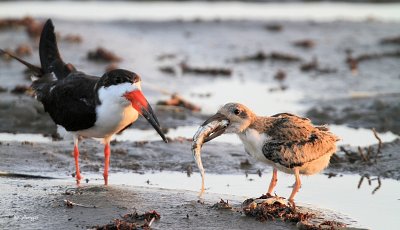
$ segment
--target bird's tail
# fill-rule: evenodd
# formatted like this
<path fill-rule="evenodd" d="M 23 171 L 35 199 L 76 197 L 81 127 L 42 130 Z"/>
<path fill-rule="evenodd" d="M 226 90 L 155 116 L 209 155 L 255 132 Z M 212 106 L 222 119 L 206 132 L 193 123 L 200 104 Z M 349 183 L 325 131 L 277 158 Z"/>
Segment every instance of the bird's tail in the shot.
<path fill-rule="evenodd" d="M 333 140 L 338 141 L 342 140 L 341 138 L 330 132 L 328 125 L 324 124 L 325 125 L 316 126 L 316 128 L 329 134 Z"/>
<path fill-rule="evenodd" d="M 42 31 L 40 39 L 39 48 L 39 52 L 42 69 L 45 74 L 50 73 L 54 73 L 54 74 L 58 80 L 65 78 L 70 73 L 75 70 L 74 66 L 70 64 L 65 64 L 62 59 L 59 52 L 57 44 L 56 35 L 54 31 L 54 26 L 51 19 L 48 19 L 45 24 Z"/>

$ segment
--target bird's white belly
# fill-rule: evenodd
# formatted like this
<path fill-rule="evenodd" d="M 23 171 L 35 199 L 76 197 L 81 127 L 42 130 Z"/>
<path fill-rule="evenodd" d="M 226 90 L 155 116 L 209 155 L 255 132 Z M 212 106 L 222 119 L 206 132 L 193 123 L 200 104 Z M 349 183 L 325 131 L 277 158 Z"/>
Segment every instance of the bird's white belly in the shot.
<path fill-rule="evenodd" d="M 244 145 L 245 148 L 248 154 L 255 158 L 256 160 L 269 164 L 272 162 L 267 159 L 266 158 L 262 152 L 262 149 L 264 144 L 269 137 L 265 134 L 261 134 L 257 131 L 252 129 L 248 129 L 244 132 L 239 134 L 238 135 Z"/>
<path fill-rule="evenodd" d="M 117 105 L 115 106 L 100 106 L 97 110 L 97 119 L 95 125 L 89 129 L 78 131 L 78 134 L 85 137 L 100 138 L 110 138 L 114 134 L 120 131 L 128 125 L 134 122 L 138 117 L 138 112 L 130 105 L 123 107 Z"/>

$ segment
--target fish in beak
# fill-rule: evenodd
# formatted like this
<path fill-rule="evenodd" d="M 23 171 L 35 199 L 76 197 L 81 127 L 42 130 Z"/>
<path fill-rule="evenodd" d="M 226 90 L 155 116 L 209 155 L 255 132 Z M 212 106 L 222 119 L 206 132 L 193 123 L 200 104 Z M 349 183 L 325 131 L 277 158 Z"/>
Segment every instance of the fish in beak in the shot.
<path fill-rule="evenodd" d="M 198 167 L 201 174 L 202 181 L 201 190 L 199 196 L 201 197 L 205 190 L 204 182 L 205 180 L 205 173 L 202 162 L 201 157 L 201 148 L 204 143 L 209 141 L 219 136 L 224 133 L 229 124 L 229 121 L 226 116 L 220 113 L 217 113 L 208 119 L 200 126 L 198 130 L 195 134 L 193 138 L 192 149 L 192 153 L 196 162 Z"/>
<path fill-rule="evenodd" d="M 133 91 L 125 93 L 124 97 L 131 101 L 131 103 L 132 107 L 138 111 L 152 126 L 166 143 L 168 142 L 168 141 L 161 129 L 159 122 L 153 111 L 153 110 L 146 99 L 141 91 L 142 90 L 133 90 Z"/>
<path fill-rule="evenodd" d="M 204 142 L 205 143 L 223 134 L 228 126 L 229 125 L 227 125 L 219 125 L 215 127 L 212 132 L 205 137 Z M 225 121 L 228 124 L 229 124 L 229 119 L 224 115 L 220 113 L 216 113 L 216 114 L 207 119 L 201 126 L 202 127 L 204 127 L 211 123 L 216 121 L 219 122 Z"/>

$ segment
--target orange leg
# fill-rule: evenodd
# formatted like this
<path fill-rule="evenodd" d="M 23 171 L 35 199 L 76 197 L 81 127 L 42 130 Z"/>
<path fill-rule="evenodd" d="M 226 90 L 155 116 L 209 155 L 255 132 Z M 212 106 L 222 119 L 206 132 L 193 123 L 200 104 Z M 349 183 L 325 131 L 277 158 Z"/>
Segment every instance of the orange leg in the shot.
<path fill-rule="evenodd" d="M 293 187 L 292 193 L 291 194 L 289 198 L 290 203 L 291 202 L 294 202 L 294 199 L 295 195 L 299 190 L 301 186 L 301 182 L 299 173 L 299 169 L 298 168 L 294 168 L 295 177 L 296 181 Z"/>
<path fill-rule="evenodd" d="M 81 173 L 80 175 L 79 162 L 79 152 L 78 145 L 76 142 L 74 145 L 74 155 L 76 171 L 76 181 L 79 186 L 80 181 L 82 178 Z"/>
<path fill-rule="evenodd" d="M 275 167 L 273 170 L 273 174 L 271 180 L 268 190 L 267 194 L 271 195 L 272 196 L 273 189 L 275 188 L 277 181 L 277 170 Z"/>
<path fill-rule="evenodd" d="M 105 185 L 108 185 L 108 174 L 110 158 L 110 146 L 109 142 L 106 142 L 104 150 L 105 159 L 105 163 L 103 177 L 104 177 Z"/>

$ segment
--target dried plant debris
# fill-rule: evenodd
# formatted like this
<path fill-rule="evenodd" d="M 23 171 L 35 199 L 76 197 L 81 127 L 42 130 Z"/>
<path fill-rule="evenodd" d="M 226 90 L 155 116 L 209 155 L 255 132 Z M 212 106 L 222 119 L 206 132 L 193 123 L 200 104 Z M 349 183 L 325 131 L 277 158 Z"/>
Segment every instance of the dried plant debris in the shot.
<path fill-rule="evenodd" d="M 296 227 L 300 229 L 331 229 L 344 228 L 347 226 L 343 223 L 337 222 L 336 221 L 326 220 L 322 217 L 314 213 L 303 208 L 296 208 L 290 205 L 288 205 L 285 199 L 280 197 L 267 194 L 255 199 L 247 199 L 242 203 L 242 207 L 243 211 L 246 216 L 255 217 L 257 220 L 262 222 L 267 221 L 273 221 L 277 220 L 289 222 L 296 223 Z"/>
<path fill-rule="evenodd" d="M 278 52 L 272 52 L 269 54 L 267 54 L 262 51 L 258 51 L 258 52 L 252 55 L 240 57 L 237 57 L 232 60 L 235 62 L 244 62 L 255 61 L 260 62 L 268 60 L 274 61 L 293 62 L 301 61 L 302 59 L 296 55 Z"/>
<path fill-rule="evenodd" d="M 157 60 L 162 61 L 168 59 L 173 59 L 177 57 L 177 55 L 175 54 L 159 54 L 161 55 L 157 56 Z"/>
<path fill-rule="evenodd" d="M 293 42 L 293 45 L 297 47 L 305 48 L 309 49 L 307 48 L 313 48 L 315 46 L 315 42 L 313 40 L 309 39 L 305 39 L 303 40 L 298 40 Z"/>
<path fill-rule="evenodd" d="M 188 65 L 186 62 L 182 62 L 179 66 L 175 67 L 173 66 L 165 66 L 159 67 L 159 70 L 164 73 L 172 75 L 177 75 L 178 73 L 179 72 L 183 74 L 183 75 L 188 74 L 201 75 L 208 76 L 229 77 L 232 75 L 232 70 L 228 68 L 218 67 L 196 67 Z"/>
<path fill-rule="evenodd" d="M 229 204 L 228 200 L 226 201 L 225 202 L 222 198 L 220 201 L 216 203 L 212 206 L 211 207 L 211 208 L 220 210 L 222 209 L 226 209 L 231 210 L 233 207 Z"/>
<path fill-rule="evenodd" d="M 99 47 L 95 50 L 91 51 L 89 51 L 87 57 L 89 60 L 103 62 L 119 62 L 123 59 L 116 55 L 112 52 L 101 47 Z"/>
<path fill-rule="evenodd" d="M 28 56 L 32 54 L 32 49 L 30 45 L 28 44 L 20 44 L 15 50 L 15 54 L 18 56 Z"/>
<path fill-rule="evenodd" d="M 329 230 L 342 229 L 346 229 L 347 225 L 343 223 L 335 221 L 322 221 L 324 222 L 309 220 L 304 220 L 306 221 L 302 221 L 297 224 L 297 228 L 301 230 Z"/>
<path fill-rule="evenodd" d="M 81 43 L 83 40 L 81 36 L 77 34 L 68 34 L 66 35 L 62 38 L 62 39 L 67 42 L 72 43 Z"/>
<path fill-rule="evenodd" d="M 352 51 L 347 51 L 347 53 L 346 62 L 350 70 L 355 74 L 357 73 L 359 63 L 366 61 L 375 60 L 385 58 L 400 58 L 400 50 L 396 50 L 394 51 L 389 51 L 378 53 L 369 53 L 359 54 L 358 56 L 354 56 L 352 55 Z"/>
<path fill-rule="evenodd" d="M 313 57 L 312 61 L 304 63 L 300 66 L 300 70 L 303 72 L 309 72 L 313 71 L 317 73 L 318 74 L 326 74 L 333 73 L 337 72 L 337 69 L 333 68 L 325 67 L 320 67 L 319 63 L 317 58 Z"/>
<path fill-rule="evenodd" d="M 375 194 L 381 187 L 381 178 L 379 176 L 371 178 L 369 174 L 366 174 L 362 175 L 358 184 L 357 188 L 360 189 L 362 184 L 363 184 L 364 179 L 367 179 L 369 187 L 370 186 L 372 185 L 372 181 L 377 181 L 377 183 L 376 187 L 372 190 L 372 194 Z"/>
<path fill-rule="evenodd" d="M 27 23 L 26 27 L 26 31 L 29 37 L 33 38 L 34 39 L 38 39 L 40 36 L 42 32 L 44 25 L 44 23 L 45 22 L 32 19 L 32 20 Z"/>
<path fill-rule="evenodd" d="M 400 45 L 400 35 L 398 36 L 390 37 L 382 38 L 380 41 L 381 44 L 395 44 Z"/>
<path fill-rule="evenodd" d="M 161 218 L 160 214 L 153 210 L 154 211 L 150 211 L 143 214 L 139 214 L 135 211 L 132 213 L 127 214 L 123 216 L 122 215 L 122 219 L 115 219 L 113 222 L 106 225 L 100 226 L 95 226 L 91 229 L 102 230 L 140 230 L 152 229 L 150 227 L 155 220 L 159 220 Z"/>
<path fill-rule="evenodd" d="M 282 70 L 278 70 L 274 76 L 274 79 L 278 81 L 282 81 L 285 80 L 287 75 L 286 72 Z"/>
<path fill-rule="evenodd" d="M 27 16 L 20 19 L 12 18 L 8 18 L 0 19 L 0 29 L 8 29 L 22 26 L 25 27 L 31 24 L 36 20 L 31 17 Z"/>
<path fill-rule="evenodd" d="M 166 74 L 175 75 L 177 74 L 175 68 L 171 66 L 161 66 L 163 67 L 159 67 L 159 71 L 161 71 L 161 72 Z"/>
<path fill-rule="evenodd" d="M 198 106 L 193 104 L 194 103 L 189 102 L 183 98 L 179 95 L 175 93 L 173 94 L 172 94 L 170 99 L 165 101 L 161 101 L 157 102 L 157 105 L 172 106 L 184 107 L 185 108 L 189 110 L 194 112 L 198 112 L 201 111 L 201 107 Z"/>
<path fill-rule="evenodd" d="M 42 31 L 44 24 L 44 22 L 39 21 L 31 17 L 23 17 L 25 18 L 18 19 L 8 18 L 4 19 L 0 19 L 0 30 L 5 29 L 11 29 L 19 27 L 25 27 L 27 33 L 29 37 L 37 39 L 40 35 Z"/>
<path fill-rule="evenodd" d="M 283 26 L 280 24 L 274 23 L 272 24 L 268 24 L 264 26 L 265 29 L 272 32 L 279 32 L 283 30 Z"/>
<path fill-rule="evenodd" d="M 243 212 L 247 216 L 255 217 L 258 221 L 271 221 L 279 219 L 279 220 L 291 222 L 297 222 L 304 221 L 313 217 L 315 217 L 315 214 L 309 213 L 304 213 L 300 212 L 286 203 L 284 199 L 280 197 L 276 196 L 272 196 L 267 194 L 255 199 L 250 198 L 244 201 L 242 205 Z"/>
<path fill-rule="evenodd" d="M 288 87 L 289 86 L 284 85 L 280 85 L 278 86 L 269 88 L 268 91 L 271 92 L 277 92 L 286 90 Z"/>
<path fill-rule="evenodd" d="M 376 164 L 381 154 L 381 149 L 383 145 L 382 141 L 378 135 L 375 129 L 372 129 L 373 134 L 376 139 L 377 139 L 379 144 L 378 145 L 376 149 L 372 146 L 362 147 L 358 146 L 357 150 L 352 149 L 348 149 L 343 146 L 340 146 L 340 151 L 344 153 L 343 157 L 336 154 L 335 155 L 334 162 L 330 163 L 336 164 L 344 162 L 348 162 L 352 164 L 356 163 L 356 162 L 360 163 L 364 163 L 368 165 L 371 165 Z"/>
<path fill-rule="evenodd" d="M 191 66 L 184 62 L 180 65 L 183 74 L 187 74 L 206 75 L 214 75 L 227 76 L 227 77 L 231 76 L 232 72 L 232 70 L 227 68 L 209 67 L 195 67 Z"/>

